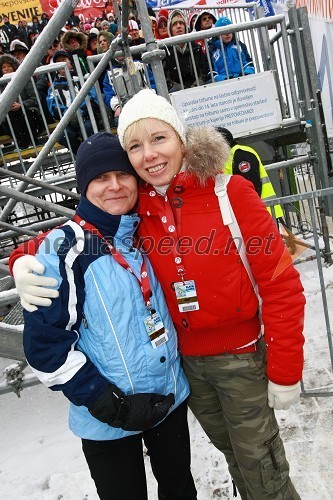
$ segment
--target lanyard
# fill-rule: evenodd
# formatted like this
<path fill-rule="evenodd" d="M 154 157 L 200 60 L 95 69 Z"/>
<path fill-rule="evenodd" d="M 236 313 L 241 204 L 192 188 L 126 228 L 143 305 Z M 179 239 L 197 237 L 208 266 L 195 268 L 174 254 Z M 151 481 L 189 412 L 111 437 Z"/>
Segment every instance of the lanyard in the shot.
<path fill-rule="evenodd" d="M 97 228 L 88 222 L 83 219 L 77 214 L 75 214 L 73 220 L 82 227 L 92 233 L 97 235 L 106 244 L 109 251 L 112 256 L 116 261 L 120 265 L 127 271 L 133 275 L 137 280 L 140 286 L 140 287 L 146 307 L 151 312 L 151 303 L 149 299 L 152 295 L 148 273 L 146 263 L 143 256 L 143 262 L 141 267 L 140 274 L 141 280 L 136 276 L 131 267 L 125 259 L 111 243 L 103 237 L 103 236 Z"/>
<path fill-rule="evenodd" d="M 165 212 L 163 212 L 161 208 L 158 208 L 158 211 L 165 233 L 172 239 L 173 243 L 172 251 L 177 271 L 178 276 L 184 281 L 184 277 L 186 273 L 185 267 L 183 264 L 183 260 L 181 255 L 179 251 L 179 237 L 177 233 L 177 228 L 173 213 L 166 194 L 164 198 L 165 202 Z"/>

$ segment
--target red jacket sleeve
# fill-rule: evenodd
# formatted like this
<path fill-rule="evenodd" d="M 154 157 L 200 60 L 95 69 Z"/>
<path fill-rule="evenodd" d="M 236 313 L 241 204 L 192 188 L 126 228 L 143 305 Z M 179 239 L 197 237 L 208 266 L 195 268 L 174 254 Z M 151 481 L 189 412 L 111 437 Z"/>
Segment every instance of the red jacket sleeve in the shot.
<path fill-rule="evenodd" d="M 9 269 L 12 275 L 13 266 L 16 260 L 25 255 L 35 255 L 40 245 L 50 231 L 47 232 L 39 234 L 38 236 L 32 239 L 25 242 L 16 248 L 11 254 L 9 258 Z"/>
<path fill-rule="evenodd" d="M 288 251 L 278 231 L 275 223 L 250 183 L 235 175 L 229 182 L 228 190 L 229 198 L 244 238 L 246 254 L 262 300 L 262 316 L 264 327 L 265 340 L 267 345 L 267 376 L 271 381 L 281 385 L 293 385 L 302 379 L 303 360 L 303 349 L 304 339 L 303 335 L 305 298 L 299 275 L 294 266 Z"/>

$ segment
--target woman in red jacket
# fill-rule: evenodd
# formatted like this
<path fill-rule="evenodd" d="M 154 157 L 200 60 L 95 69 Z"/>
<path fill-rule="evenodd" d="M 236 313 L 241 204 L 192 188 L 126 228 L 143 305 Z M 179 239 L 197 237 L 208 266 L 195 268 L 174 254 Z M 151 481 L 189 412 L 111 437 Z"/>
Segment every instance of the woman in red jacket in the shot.
<path fill-rule="evenodd" d="M 303 364 L 303 314 L 305 301 L 298 273 L 295 269 L 273 221 L 251 184 L 238 176 L 232 176 L 228 186 L 228 195 L 243 236 L 248 260 L 262 299 L 262 317 L 265 335 L 263 340 L 258 313 L 258 300 L 227 226 L 223 224 L 217 196 L 214 191 L 216 174 L 220 173 L 229 151 L 225 143 L 212 128 L 191 129 L 187 135 L 174 109 L 166 100 L 148 90 L 140 92 L 125 105 L 120 115 L 118 130 L 119 138 L 135 170 L 144 181 L 141 186 L 138 211 L 141 218 L 139 233 L 162 286 L 178 333 L 184 368 L 191 385 L 190 407 L 213 443 L 225 454 L 231 475 L 243 499 L 300 499 L 289 477 L 289 470 L 273 409 L 288 408 L 299 395 Z"/>
<path fill-rule="evenodd" d="M 232 478 L 243 499 L 252 500 L 264 499 L 295 500 L 300 498 L 289 477 L 289 468 L 273 409 L 287 409 L 299 396 L 303 364 L 303 316 L 305 300 L 299 278 L 273 221 L 251 184 L 239 176 L 233 176 L 228 185 L 228 195 L 243 236 L 247 257 L 262 300 L 262 318 L 265 334 L 263 339 L 258 312 L 258 300 L 228 228 L 223 223 L 217 197 L 214 192 L 216 174 L 221 172 L 229 150 L 223 138 L 212 128 L 194 128 L 186 134 L 176 112 L 165 99 L 146 89 L 140 92 L 125 105 L 120 115 L 118 134 L 133 166 L 142 179 L 138 210 L 142 221 L 138 230 L 141 244 L 148 254 L 161 284 L 178 333 L 184 368 L 191 385 L 190 407 L 214 445 L 224 453 Z M 20 265 L 20 260 L 16 263 L 17 285 L 22 291 L 22 281 L 27 282 L 26 267 Z M 38 286 L 46 278 L 34 276 Z M 25 295 L 27 302 L 32 298 Z"/>

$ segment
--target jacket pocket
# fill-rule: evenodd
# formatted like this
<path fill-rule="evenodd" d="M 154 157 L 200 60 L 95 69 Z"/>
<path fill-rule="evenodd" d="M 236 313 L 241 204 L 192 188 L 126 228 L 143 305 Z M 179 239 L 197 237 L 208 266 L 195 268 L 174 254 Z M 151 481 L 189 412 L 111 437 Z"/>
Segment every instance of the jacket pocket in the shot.
<path fill-rule="evenodd" d="M 266 346 L 265 342 L 264 337 L 260 337 L 256 344 L 257 350 L 254 352 L 237 354 L 235 355 L 238 359 L 243 360 L 247 360 L 249 366 L 254 372 L 258 378 L 262 380 L 266 380 L 267 376 L 266 375 Z"/>

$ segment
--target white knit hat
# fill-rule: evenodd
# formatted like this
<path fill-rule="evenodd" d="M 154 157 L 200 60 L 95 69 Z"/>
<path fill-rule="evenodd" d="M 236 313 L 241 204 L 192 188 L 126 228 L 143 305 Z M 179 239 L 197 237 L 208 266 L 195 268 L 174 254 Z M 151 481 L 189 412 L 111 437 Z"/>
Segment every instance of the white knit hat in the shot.
<path fill-rule="evenodd" d="M 124 147 L 124 138 L 127 128 L 134 123 L 142 119 L 151 118 L 162 121 L 170 125 L 177 133 L 184 145 L 186 142 L 185 129 L 173 106 L 163 97 L 158 95 L 150 89 L 143 89 L 130 99 L 125 105 L 120 113 L 117 132 L 122 147 Z"/>

